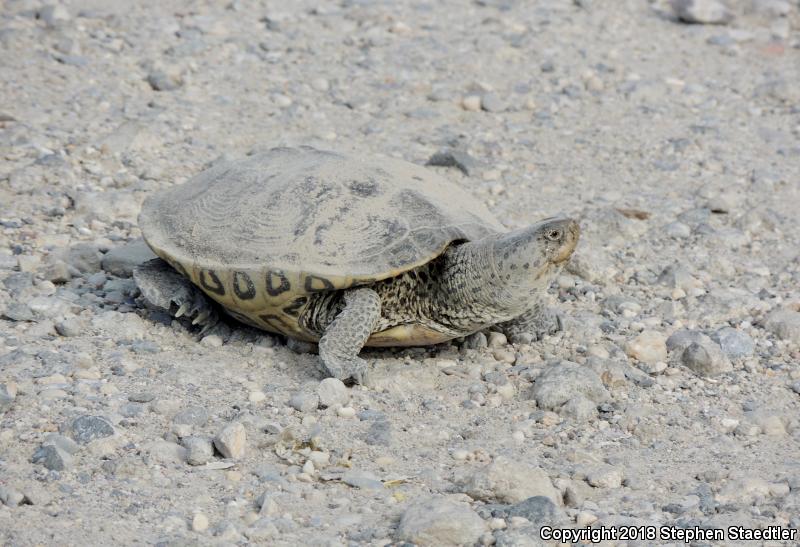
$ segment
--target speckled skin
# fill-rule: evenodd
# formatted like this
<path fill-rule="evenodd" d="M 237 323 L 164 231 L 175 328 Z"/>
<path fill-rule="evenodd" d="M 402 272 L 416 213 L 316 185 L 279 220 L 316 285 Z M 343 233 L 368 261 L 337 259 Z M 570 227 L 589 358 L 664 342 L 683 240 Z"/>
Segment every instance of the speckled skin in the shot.
<path fill-rule="evenodd" d="M 526 337 L 527 341 L 535 340 L 560 328 L 559 318 L 542 304 L 542 297 L 549 284 L 573 251 L 579 235 L 577 223 L 570 219 L 550 219 L 525 229 L 455 246 L 427 264 L 393 278 L 376 283 L 369 287 L 320 295 L 312 299 L 300 317 L 301 322 L 309 331 L 321 333 L 320 355 L 330 374 L 341 379 L 352 377 L 361 382 L 365 378 L 366 363 L 357 355 L 370 335 L 401 326 L 430 331 L 430 336 L 446 340 L 473 333 L 496 324 L 512 338 Z"/>
<path fill-rule="evenodd" d="M 319 343 L 319 354 L 327 370 L 331 376 L 342 379 L 351 378 L 361 384 L 367 383 L 368 364 L 357 355 L 373 331 L 381 315 L 381 298 L 375 291 L 367 287 L 346 291 L 343 297 L 345 305 L 343 310 L 327 325 Z"/>

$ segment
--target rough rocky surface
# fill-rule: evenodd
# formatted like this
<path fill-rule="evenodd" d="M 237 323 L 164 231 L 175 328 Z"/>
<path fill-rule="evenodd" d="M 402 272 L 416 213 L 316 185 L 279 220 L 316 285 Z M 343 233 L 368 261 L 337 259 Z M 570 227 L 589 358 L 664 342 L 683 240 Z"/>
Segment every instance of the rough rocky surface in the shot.
<path fill-rule="evenodd" d="M 490 0 L 425 2 L 365 0 L 230 1 L 6 0 L 0 10 L 0 498 L 0 545 L 63 545 L 384 545 L 408 541 L 432 544 L 541 545 L 537 530 L 548 521 L 569 527 L 622 525 L 800 527 L 797 455 L 800 451 L 800 69 L 800 5 L 795 1 L 762 0 L 546 1 Z M 377 350 L 362 354 L 374 368 L 375 388 L 346 387 L 322 378 L 314 349 L 225 320 L 201 338 L 195 327 L 142 306 L 129 270 L 147 256 L 135 221 L 145 196 L 185 180 L 210 164 L 274 146 L 303 144 L 363 155 L 384 154 L 429 166 L 481 200 L 510 230 L 559 212 L 579 218 L 583 235 L 575 256 L 549 290 L 550 304 L 560 311 L 566 331 L 533 342 L 488 331 L 436 347 Z"/>

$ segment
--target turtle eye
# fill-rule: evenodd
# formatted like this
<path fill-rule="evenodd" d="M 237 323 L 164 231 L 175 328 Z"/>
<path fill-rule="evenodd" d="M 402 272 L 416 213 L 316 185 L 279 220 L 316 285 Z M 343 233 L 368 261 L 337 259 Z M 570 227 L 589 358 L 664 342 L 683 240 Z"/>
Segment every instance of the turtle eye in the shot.
<path fill-rule="evenodd" d="M 546 238 L 551 241 L 556 241 L 560 240 L 562 235 L 562 231 L 557 229 L 552 229 L 552 230 L 547 231 Z"/>

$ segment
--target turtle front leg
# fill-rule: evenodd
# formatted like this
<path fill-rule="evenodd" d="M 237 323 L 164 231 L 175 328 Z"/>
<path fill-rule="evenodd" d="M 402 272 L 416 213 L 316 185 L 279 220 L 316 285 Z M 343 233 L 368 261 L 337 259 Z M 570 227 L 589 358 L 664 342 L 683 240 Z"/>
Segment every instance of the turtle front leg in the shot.
<path fill-rule="evenodd" d="M 507 337 L 509 341 L 516 343 L 527 343 L 540 340 L 547 335 L 553 334 L 563 329 L 563 320 L 557 311 L 547 306 L 543 297 L 533 304 L 534 305 L 521 315 L 513 319 L 496 325 Z"/>
<path fill-rule="evenodd" d="M 218 316 L 214 307 L 208 300 L 204 293 L 188 279 L 180 274 L 164 261 L 160 259 L 154 259 L 143 263 L 133 269 L 133 277 L 145 300 L 153 306 L 164 310 L 176 318 L 184 317 L 191 320 L 193 325 L 200 325 L 204 333 L 218 323 Z"/>
<path fill-rule="evenodd" d="M 366 361 L 357 356 L 373 331 L 381 312 L 381 301 L 379 296 L 373 289 L 360 288 L 347 291 L 344 296 L 345 307 L 327 327 L 319 343 L 319 354 L 328 374 L 341 380 L 352 378 L 361 385 L 368 383 L 368 366 Z"/>

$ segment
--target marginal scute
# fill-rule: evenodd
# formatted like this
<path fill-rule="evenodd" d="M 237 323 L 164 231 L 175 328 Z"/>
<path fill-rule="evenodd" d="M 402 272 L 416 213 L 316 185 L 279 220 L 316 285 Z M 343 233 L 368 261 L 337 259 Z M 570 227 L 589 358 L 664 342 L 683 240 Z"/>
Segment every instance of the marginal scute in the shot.
<path fill-rule="evenodd" d="M 292 301 L 290 305 L 283 308 L 283 312 L 288 315 L 295 318 L 299 316 L 299 310 L 307 303 L 308 299 L 306 296 L 301 296 Z"/>
<path fill-rule="evenodd" d="M 210 269 L 200 271 L 200 285 L 205 289 L 220 296 L 224 296 L 226 291 L 224 286 L 217 275 L 215 271 Z"/>
<path fill-rule="evenodd" d="M 289 290 L 291 286 L 285 275 L 280 271 L 268 271 L 266 275 L 266 290 L 269 295 L 275 297 Z"/>
<path fill-rule="evenodd" d="M 307 275 L 305 279 L 305 290 L 308 292 L 317 292 L 327 290 L 333 290 L 335 287 L 333 283 L 329 280 L 323 277 L 311 275 Z"/>
<path fill-rule="evenodd" d="M 254 298 L 256 294 L 255 284 L 247 273 L 239 271 L 235 271 L 233 277 L 233 288 L 237 297 L 242 300 L 250 300 Z"/>

